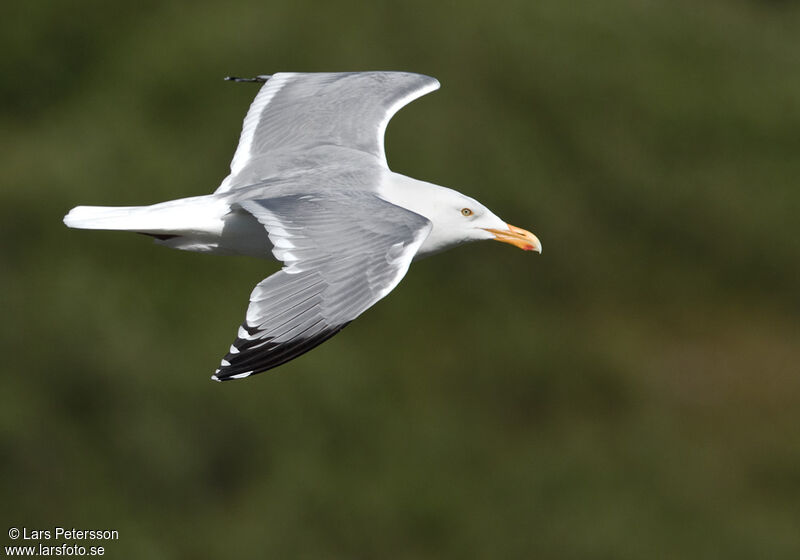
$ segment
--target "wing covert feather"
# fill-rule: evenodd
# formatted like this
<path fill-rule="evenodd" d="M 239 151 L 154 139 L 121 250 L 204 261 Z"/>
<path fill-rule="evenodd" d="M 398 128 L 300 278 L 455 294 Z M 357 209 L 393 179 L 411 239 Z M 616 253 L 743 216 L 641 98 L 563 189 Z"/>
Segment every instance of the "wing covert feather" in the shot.
<path fill-rule="evenodd" d="M 243 201 L 238 204 L 264 225 L 274 246 L 273 254 L 285 263 L 282 269 L 259 283 L 252 292 L 245 320 L 237 337 L 213 378 L 219 380 L 241 378 L 276 367 L 310 350 L 339 332 L 350 322 L 391 291 L 402 279 L 419 247 L 428 235 L 432 226 L 426 218 L 383 200 L 369 192 L 357 191 L 332 195 L 290 195 L 267 199 Z"/>
<path fill-rule="evenodd" d="M 284 169 L 296 169 L 306 155 L 321 147 L 331 146 L 355 150 L 374 156 L 380 165 L 387 167 L 384 149 L 384 134 L 388 122 L 398 110 L 415 99 L 438 88 L 440 83 L 430 76 L 401 72 L 351 72 L 347 73 L 278 73 L 269 78 L 256 96 L 244 120 L 239 143 L 231 163 L 231 171 L 216 192 L 222 192 L 251 185 L 256 181 L 267 179 Z M 312 160 L 314 165 L 324 165 L 327 153 L 318 150 Z"/>

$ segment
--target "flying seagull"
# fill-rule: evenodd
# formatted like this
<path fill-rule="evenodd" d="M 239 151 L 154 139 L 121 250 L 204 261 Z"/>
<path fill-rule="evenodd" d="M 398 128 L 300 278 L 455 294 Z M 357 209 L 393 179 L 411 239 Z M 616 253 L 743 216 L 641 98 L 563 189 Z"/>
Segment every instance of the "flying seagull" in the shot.
<path fill-rule="evenodd" d="M 179 199 L 147 206 L 127 207 L 76 206 L 65 216 L 64 223 L 71 228 L 131 231 L 150 235 L 160 244 L 182 250 L 278 259 L 284 267 L 256 285 L 252 292 L 245 319 L 236 338 L 212 378 L 218 381 L 243 378 L 282 365 L 329 339 L 392 290 L 406 274 L 412 260 L 471 241 L 493 239 L 530 251 L 542 252 L 540 242 L 534 234 L 504 222 L 481 203 L 454 190 L 394 173 L 388 167 L 384 151 L 384 133 L 389 120 L 401 107 L 440 87 L 435 78 L 403 72 L 357 72 L 353 73 L 284 73 L 229 80 L 263 83 L 244 120 L 240 140 L 230 166 L 230 173 L 213 194 Z"/>

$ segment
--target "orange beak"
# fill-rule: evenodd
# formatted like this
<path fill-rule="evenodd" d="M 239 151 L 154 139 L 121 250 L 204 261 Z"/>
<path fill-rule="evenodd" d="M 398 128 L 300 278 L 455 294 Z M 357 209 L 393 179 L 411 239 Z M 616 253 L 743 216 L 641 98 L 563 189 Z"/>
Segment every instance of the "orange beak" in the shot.
<path fill-rule="evenodd" d="M 535 251 L 541 254 L 542 250 L 542 246 L 540 241 L 533 233 L 515 226 L 508 224 L 508 230 L 485 228 L 486 230 L 495 235 L 495 240 L 513 245 L 523 250 L 530 251 Z"/>

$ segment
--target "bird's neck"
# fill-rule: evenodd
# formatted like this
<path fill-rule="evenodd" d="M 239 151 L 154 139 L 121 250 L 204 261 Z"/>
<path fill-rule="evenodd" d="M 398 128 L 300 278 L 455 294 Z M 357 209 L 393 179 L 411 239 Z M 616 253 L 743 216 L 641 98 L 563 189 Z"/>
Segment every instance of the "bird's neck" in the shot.
<path fill-rule="evenodd" d="M 384 174 L 377 190 L 379 196 L 388 202 L 400 206 L 423 216 L 432 222 L 433 229 L 416 254 L 415 259 L 423 257 L 446 250 L 460 243 L 461 239 L 451 239 L 446 228 L 442 226 L 441 220 L 438 216 L 442 211 L 440 200 L 446 199 L 443 195 L 452 189 L 408 177 L 390 171 Z"/>
<path fill-rule="evenodd" d="M 450 189 L 389 171 L 382 176 L 381 181 L 377 190 L 380 197 L 391 203 L 403 207 L 421 215 L 434 222 L 437 194 Z"/>

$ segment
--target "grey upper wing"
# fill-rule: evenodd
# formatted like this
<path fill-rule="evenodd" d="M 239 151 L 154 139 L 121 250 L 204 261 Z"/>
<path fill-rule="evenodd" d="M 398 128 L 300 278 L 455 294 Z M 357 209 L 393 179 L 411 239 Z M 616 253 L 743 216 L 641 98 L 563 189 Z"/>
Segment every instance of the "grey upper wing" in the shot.
<path fill-rule="evenodd" d="M 330 146 L 356 150 L 375 156 L 382 165 L 387 166 L 384 151 L 384 132 L 389 120 L 401 108 L 415 99 L 438 88 L 440 83 L 434 78 L 418 74 L 398 72 L 359 72 L 355 73 L 278 73 L 269 78 L 258 93 L 245 117 L 239 143 L 231 164 L 231 172 L 224 180 L 216 192 L 222 192 L 235 188 L 249 185 L 258 180 L 269 178 L 285 159 L 296 166 L 298 154 L 307 153 L 317 148 Z"/>
<path fill-rule="evenodd" d="M 276 257 L 284 262 L 284 268 L 260 282 L 252 292 L 245 320 L 237 337 L 213 378 L 223 380 L 246 377 L 278 366 L 306 352 L 328 339 L 393 289 L 405 274 L 414 255 L 430 232 L 431 223 L 424 217 L 384 201 L 371 193 L 355 191 L 322 196 L 312 195 L 290 195 L 267 199 L 244 201 L 237 203 L 266 227 Z"/>

